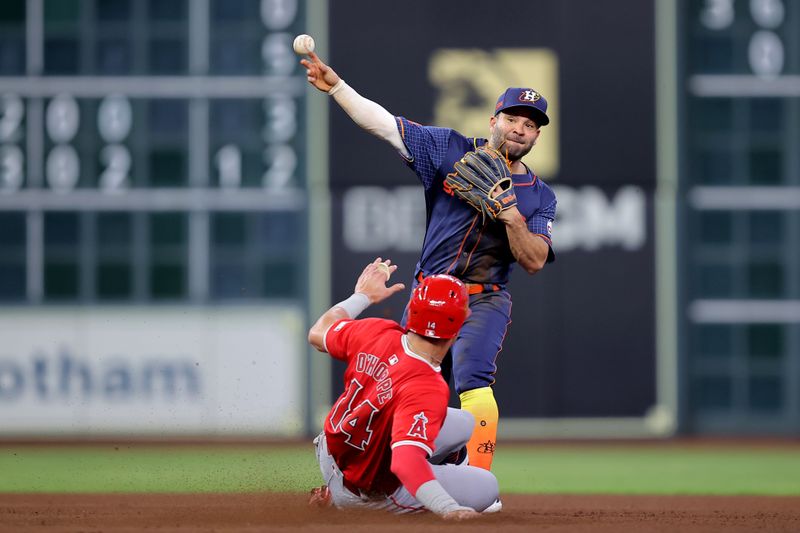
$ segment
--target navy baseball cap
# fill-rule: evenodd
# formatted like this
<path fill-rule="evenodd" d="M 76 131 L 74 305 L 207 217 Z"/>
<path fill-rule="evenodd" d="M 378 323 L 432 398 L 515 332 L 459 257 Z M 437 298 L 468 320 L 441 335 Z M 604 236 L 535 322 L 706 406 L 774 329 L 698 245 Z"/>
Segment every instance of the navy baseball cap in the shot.
<path fill-rule="evenodd" d="M 535 90 L 530 88 L 521 88 L 511 87 L 506 90 L 498 99 L 495 109 L 495 116 L 499 113 L 513 107 L 528 107 L 533 109 L 535 120 L 540 127 L 549 124 L 549 119 L 546 113 L 547 109 L 547 102 L 545 98 Z"/>

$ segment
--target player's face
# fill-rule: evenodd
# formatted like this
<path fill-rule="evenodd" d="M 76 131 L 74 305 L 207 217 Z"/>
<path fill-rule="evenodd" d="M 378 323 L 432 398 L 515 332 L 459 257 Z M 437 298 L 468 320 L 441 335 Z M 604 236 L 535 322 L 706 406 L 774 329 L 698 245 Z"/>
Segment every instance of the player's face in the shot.
<path fill-rule="evenodd" d="M 511 108 L 490 119 L 491 145 L 496 148 L 502 145 L 502 152 L 508 151 L 508 158 L 513 161 L 519 160 L 531 151 L 540 133 L 540 128 L 530 116 L 530 112 L 524 108 Z"/>

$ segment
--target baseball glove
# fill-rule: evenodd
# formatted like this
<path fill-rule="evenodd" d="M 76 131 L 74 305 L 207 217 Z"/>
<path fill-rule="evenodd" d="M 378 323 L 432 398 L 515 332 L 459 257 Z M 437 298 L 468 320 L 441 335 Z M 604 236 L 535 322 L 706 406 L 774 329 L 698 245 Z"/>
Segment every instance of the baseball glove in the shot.
<path fill-rule="evenodd" d="M 455 171 L 447 175 L 445 179 L 445 187 L 477 210 L 482 213 L 484 223 L 487 217 L 494 222 L 501 211 L 516 205 L 517 201 L 513 188 L 510 168 L 503 154 L 488 145 L 484 145 L 471 152 L 466 153 L 461 160 L 454 164 Z"/>

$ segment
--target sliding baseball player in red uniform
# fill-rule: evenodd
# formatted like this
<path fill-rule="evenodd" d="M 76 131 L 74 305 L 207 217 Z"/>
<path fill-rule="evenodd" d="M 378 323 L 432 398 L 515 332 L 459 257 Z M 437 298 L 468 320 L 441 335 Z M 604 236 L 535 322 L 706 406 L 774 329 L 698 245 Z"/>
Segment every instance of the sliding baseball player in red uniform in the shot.
<path fill-rule="evenodd" d="M 489 120 L 489 139 L 469 138 L 449 128 L 423 126 L 402 117 L 396 117 L 376 103 L 361 96 L 314 54 L 300 62 L 307 70 L 308 81 L 316 88 L 331 95 L 359 126 L 393 146 L 417 175 L 425 189 L 426 231 L 420 259 L 414 274 L 414 284 L 435 274 L 450 274 L 467 285 L 472 313 L 451 349 L 454 382 L 463 409 L 472 413 L 476 420 L 475 430 L 467 446 L 470 464 L 489 469 L 493 460 L 499 415 L 492 389 L 497 360 L 511 316 L 511 298 L 506 287 L 513 264 L 517 263 L 533 275 L 555 258 L 551 246 L 551 233 L 556 207 L 554 192 L 521 161 L 537 141 L 542 127 L 549 123 L 546 98 L 531 88 L 509 88 L 500 96 Z M 480 181 L 487 173 L 499 177 L 481 193 Z"/>
<path fill-rule="evenodd" d="M 312 493 L 312 503 L 386 510 L 397 513 L 419 512 L 427 509 L 447 519 L 461 520 L 478 516 L 478 512 L 494 512 L 500 509 L 497 480 L 490 471 L 462 464 L 442 463 L 468 441 L 475 419 L 467 412 L 447 407 L 450 390 L 440 374 L 440 365 L 469 312 L 467 287 L 455 278 L 445 275 L 427 277 L 414 289 L 410 302 L 407 328 L 391 320 L 373 318 L 355 319 L 369 305 L 383 300 L 406 287 L 402 284 L 385 287 L 389 276 L 397 266 L 383 267 L 379 258 L 366 267 L 358 279 L 353 295 L 325 312 L 309 330 L 309 342 L 316 348 L 347 364 L 344 379 L 345 388 L 326 418 L 323 431 L 315 440 L 317 455 L 325 485 Z"/>

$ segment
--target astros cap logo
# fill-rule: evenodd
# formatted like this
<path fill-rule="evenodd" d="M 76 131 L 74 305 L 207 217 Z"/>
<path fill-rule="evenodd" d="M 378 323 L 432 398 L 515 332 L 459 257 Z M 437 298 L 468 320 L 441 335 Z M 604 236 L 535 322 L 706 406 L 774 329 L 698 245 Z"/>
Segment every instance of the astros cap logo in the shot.
<path fill-rule="evenodd" d="M 521 94 L 519 98 L 520 101 L 536 102 L 542 97 L 539 93 L 534 90 L 528 89 Z"/>
<path fill-rule="evenodd" d="M 503 108 L 518 105 L 534 107 L 548 115 L 547 132 L 523 161 L 530 167 L 535 169 L 535 174 L 555 180 L 560 167 L 559 88 L 559 58 L 555 50 L 547 48 L 522 48 L 517 47 L 486 50 L 471 48 L 442 48 L 431 51 L 428 69 L 430 86 L 435 87 L 438 94 L 433 108 L 434 114 L 431 123 L 457 130 L 468 137 L 485 137 L 487 112 L 496 116 Z M 544 104 L 550 94 L 553 100 L 546 108 Z M 527 91 L 532 92 L 526 99 L 519 98 Z"/>

